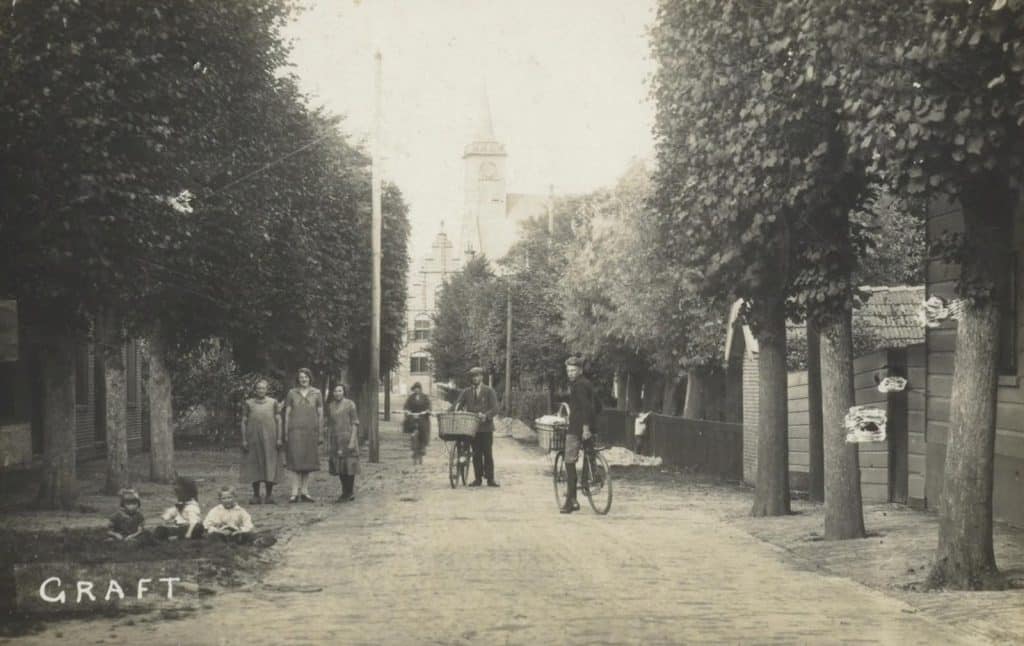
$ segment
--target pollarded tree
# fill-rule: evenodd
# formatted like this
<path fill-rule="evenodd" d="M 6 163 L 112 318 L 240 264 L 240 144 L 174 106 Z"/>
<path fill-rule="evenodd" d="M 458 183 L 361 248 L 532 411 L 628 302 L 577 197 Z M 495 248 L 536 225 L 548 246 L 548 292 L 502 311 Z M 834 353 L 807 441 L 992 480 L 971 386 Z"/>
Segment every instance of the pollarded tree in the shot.
<path fill-rule="evenodd" d="M 794 177 L 802 159 L 788 159 L 778 133 L 768 128 L 778 123 L 769 106 L 752 100 L 763 82 L 771 87 L 782 72 L 771 72 L 763 59 L 779 34 L 773 33 L 769 8 L 741 3 L 661 2 L 652 35 L 652 47 L 658 66 L 652 90 L 657 106 L 656 133 L 658 168 L 655 174 L 656 208 L 666 250 L 700 271 L 695 280 L 703 294 L 733 293 L 745 301 L 748 316 L 759 342 L 760 405 L 757 482 L 753 515 L 780 515 L 789 513 L 785 319 L 787 298 L 794 275 L 797 236 L 791 198 L 805 190 Z M 776 59 L 784 57 L 785 46 L 774 46 Z"/>
<path fill-rule="evenodd" d="M 850 111 L 857 115 L 848 128 L 854 146 L 876 153 L 883 168 L 911 195 L 957 201 L 963 209 L 963 233 L 945 236 L 932 253 L 959 264 L 958 295 L 965 303 L 957 325 L 955 360 L 943 489 L 939 504 L 940 520 L 938 549 L 931 579 L 934 584 L 963 588 L 985 588 L 1005 585 L 995 563 L 992 532 L 993 458 L 999 322 L 1002 308 L 999 297 L 1007 281 L 1014 217 L 1024 175 L 1024 4 L 1018 0 L 987 0 L 980 2 L 934 2 L 918 0 L 898 5 L 879 1 L 816 8 L 835 24 L 846 73 L 839 77 Z"/>
<path fill-rule="evenodd" d="M 62 1 L 13 5 L 0 32 L 5 54 L 0 92 L 2 140 L 0 162 L 5 180 L 2 205 L 4 277 L 10 292 L 21 300 L 44 340 L 94 333 L 100 350 L 107 356 L 109 469 L 108 490 L 124 484 L 126 452 L 122 342 L 128 326 L 161 318 L 166 310 L 139 307 L 152 288 L 145 270 L 167 256 L 180 237 L 166 223 L 174 217 L 166 198 L 179 193 L 186 179 L 184 160 L 200 152 L 186 144 L 223 108 L 224 85 L 215 81 L 226 68 L 255 85 L 261 71 L 271 79 L 272 68 L 262 64 L 281 55 L 269 28 L 282 16 L 276 0 L 257 3 L 205 3 L 90 4 Z M 209 77 L 196 55 L 220 63 Z M 232 59 L 231 46 L 256 55 Z M 250 39 L 253 21 L 264 30 Z M 264 54 L 258 65 L 244 64 Z M 53 42 L 53 33 L 63 34 L 58 44 Z M 236 19 L 248 14 L 249 23 Z"/>
<path fill-rule="evenodd" d="M 866 165 L 848 149 L 842 128 L 843 106 L 829 43 L 832 33 L 810 18 L 806 7 L 798 2 L 764 4 L 695 2 L 665 3 L 659 9 L 659 24 L 654 30 L 654 50 L 660 64 L 653 90 L 659 106 L 656 130 L 659 137 L 658 209 L 666 244 L 702 271 L 697 280 L 707 295 L 730 291 L 745 300 L 746 313 L 758 337 L 760 352 L 760 423 L 755 516 L 788 513 L 785 320 L 788 315 L 808 311 L 823 327 L 823 384 L 826 415 L 826 535 L 834 539 L 863 536 L 856 447 L 845 444 L 841 421 L 853 400 L 850 312 L 855 294 L 851 279 L 862 231 L 849 217 L 869 198 Z"/>

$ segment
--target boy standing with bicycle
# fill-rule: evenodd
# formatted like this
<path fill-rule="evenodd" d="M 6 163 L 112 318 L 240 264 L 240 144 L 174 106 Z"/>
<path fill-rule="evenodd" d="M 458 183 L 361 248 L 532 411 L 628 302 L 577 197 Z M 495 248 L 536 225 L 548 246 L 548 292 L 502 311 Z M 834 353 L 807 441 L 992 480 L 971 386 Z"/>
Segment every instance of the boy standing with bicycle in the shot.
<path fill-rule="evenodd" d="M 570 382 L 570 390 L 568 402 L 570 411 L 564 451 L 567 480 L 567 488 L 566 501 L 559 512 L 567 514 L 580 509 L 576 496 L 577 488 L 577 470 L 576 465 L 582 443 L 592 441 L 596 417 L 595 392 L 592 384 L 582 373 L 582 361 L 576 357 L 570 357 L 565 363 L 568 378 Z"/>

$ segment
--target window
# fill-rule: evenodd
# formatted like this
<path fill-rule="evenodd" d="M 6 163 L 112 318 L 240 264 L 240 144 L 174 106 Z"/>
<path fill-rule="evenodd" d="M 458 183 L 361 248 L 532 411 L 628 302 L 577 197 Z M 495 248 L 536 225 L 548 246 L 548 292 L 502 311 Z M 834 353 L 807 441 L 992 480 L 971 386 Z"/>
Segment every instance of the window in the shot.
<path fill-rule="evenodd" d="M 432 326 L 430 318 L 424 315 L 420 315 L 414 320 L 413 341 L 426 341 L 430 339 L 431 328 Z"/>
<path fill-rule="evenodd" d="M 1016 288 L 1017 278 L 1017 255 L 1012 253 L 1009 263 L 1009 277 L 1005 284 L 1002 297 L 999 326 L 999 374 L 1015 376 L 1017 372 L 1017 292 Z"/>
<path fill-rule="evenodd" d="M 429 354 L 422 352 L 416 352 L 411 357 L 410 373 L 414 374 L 425 374 L 429 373 Z"/>

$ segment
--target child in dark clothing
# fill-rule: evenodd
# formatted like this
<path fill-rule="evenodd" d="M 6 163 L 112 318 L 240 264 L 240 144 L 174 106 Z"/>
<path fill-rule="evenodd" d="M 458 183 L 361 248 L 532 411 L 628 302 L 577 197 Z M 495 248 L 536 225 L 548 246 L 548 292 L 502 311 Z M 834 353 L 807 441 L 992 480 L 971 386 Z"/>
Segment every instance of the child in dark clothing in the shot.
<path fill-rule="evenodd" d="M 120 493 L 120 510 L 110 518 L 108 533 L 108 540 L 122 541 L 136 539 L 144 532 L 144 517 L 141 511 L 141 501 L 137 492 L 133 489 L 123 489 Z"/>

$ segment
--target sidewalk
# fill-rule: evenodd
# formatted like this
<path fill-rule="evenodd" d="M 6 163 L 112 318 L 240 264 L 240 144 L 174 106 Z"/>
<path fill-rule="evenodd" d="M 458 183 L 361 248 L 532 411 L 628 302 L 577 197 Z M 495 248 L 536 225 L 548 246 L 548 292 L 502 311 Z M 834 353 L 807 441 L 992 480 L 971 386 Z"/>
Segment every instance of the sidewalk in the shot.
<path fill-rule="evenodd" d="M 937 620 L 973 637 L 998 643 L 1024 643 L 1024 530 L 1001 524 L 995 526 L 995 551 L 998 565 L 1015 589 L 997 592 L 922 592 L 936 547 L 938 523 L 936 515 L 893 504 L 865 505 L 864 518 L 869 538 L 847 541 L 822 541 L 824 518 L 823 505 L 795 499 L 792 504 L 794 514 L 788 517 L 754 518 L 748 515 L 752 501 L 751 489 L 742 486 L 709 482 L 696 475 L 670 471 L 632 468 L 621 471 L 627 487 L 676 487 L 686 498 L 697 497 L 701 504 L 714 509 L 722 520 L 777 548 L 784 559 L 803 570 L 850 579 L 908 605 L 914 612 Z"/>

